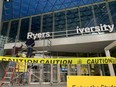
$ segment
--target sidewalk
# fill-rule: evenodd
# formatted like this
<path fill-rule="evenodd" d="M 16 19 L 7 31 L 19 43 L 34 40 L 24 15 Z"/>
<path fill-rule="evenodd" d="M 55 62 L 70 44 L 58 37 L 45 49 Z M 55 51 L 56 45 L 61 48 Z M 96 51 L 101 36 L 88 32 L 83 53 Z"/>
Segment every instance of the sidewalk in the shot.
<path fill-rule="evenodd" d="M 21 86 L 17 85 L 12 85 L 14 86 L 11 85 L 10 87 L 66 87 L 68 86 L 66 84 L 62 84 L 61 86 L 61 84 L 57 85 L 43 84 L 42 85 L 38 84 L 29 84 L 31 85 L 25 84 L 27 85 L 19 85 Z M 9 87 L 8 85 L 9 84 L 5 84 L 1 87 Z M 0 83 L 1 85 L 1 80 Z"/>

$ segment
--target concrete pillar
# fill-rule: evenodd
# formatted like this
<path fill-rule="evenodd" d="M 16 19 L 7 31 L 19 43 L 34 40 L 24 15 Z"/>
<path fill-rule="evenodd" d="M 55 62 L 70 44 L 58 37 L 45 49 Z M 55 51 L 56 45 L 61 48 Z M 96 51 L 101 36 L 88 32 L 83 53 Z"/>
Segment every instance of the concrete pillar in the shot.
<path fill-rule="evenodd" d="M 3 4 L 3 0 L 0 0 L 0 29 L 1 31 L 1 26 L 2 16 L 2 12 Z"/>
<path fill-rule="evenodd" d="M 115 74 L 114 69 L 112 64 L 108 64 L 109 69 L 110 73 L 111 76 L 115 76 Z M 106 56 L 109 57 L 110 57 L 110 51 L 109 50 L 105 50 Z"/>
<path fill-rule="evenodd" d="M 79 64 L 77 64 L 77 75 L 81 75 L 81 65 Z"/>
<path fill-rule="evenodd" d="M 104 48 L 106 56 L 109 57 L 110 57 L 110 49 L 111 49 L 116 46 L 116 41 L 113 42 L 106 47 Z M 112 64 L 108 64 L 109 69 L 110 73 L 111 76 L 115 76 L 115 74 L 114 69 Z"/>

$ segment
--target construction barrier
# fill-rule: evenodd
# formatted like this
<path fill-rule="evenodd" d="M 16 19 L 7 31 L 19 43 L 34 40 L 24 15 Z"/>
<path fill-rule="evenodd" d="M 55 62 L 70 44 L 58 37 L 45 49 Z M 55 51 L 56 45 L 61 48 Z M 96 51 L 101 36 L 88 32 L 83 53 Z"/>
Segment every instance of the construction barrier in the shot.
<path fill-rule="evenodd" d="M 116 76 L 67 76 L 67 87 L 116 87 Z"/>
<path fill-rule="evenodd" d="M 116 58 L 110 57 L 97 57 L 83 58 L 85 57 L 81 58 L 75 58 L 77 57 L 73 58 L 75 57 L 70 58 L 72 57 L 68 58 L 24 58 L 14 57 L 10 57 L 0 56 L 0 61 L 6 61 L 21 62 L 31 63 L 46 64 L 116 64 Z"/>

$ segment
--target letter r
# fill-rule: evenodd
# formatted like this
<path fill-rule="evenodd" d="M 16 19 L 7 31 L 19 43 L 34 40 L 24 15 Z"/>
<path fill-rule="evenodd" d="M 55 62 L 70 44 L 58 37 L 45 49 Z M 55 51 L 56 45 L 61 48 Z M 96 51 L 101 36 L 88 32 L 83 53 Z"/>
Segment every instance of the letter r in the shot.
<path fill-rule="evenodd" d="M 28 32 L 27 35 L 27 39 L 33 38 L 32 37 L 33 32 L 32 34 L 32 32 Z"/>

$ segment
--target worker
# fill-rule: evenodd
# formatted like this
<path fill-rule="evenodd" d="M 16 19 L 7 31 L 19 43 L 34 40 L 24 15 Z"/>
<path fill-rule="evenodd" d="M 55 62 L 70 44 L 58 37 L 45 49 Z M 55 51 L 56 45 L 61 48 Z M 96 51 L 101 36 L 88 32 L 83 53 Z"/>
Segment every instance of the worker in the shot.
<path fill-rule="evenodd" d="M 25 43 L 27 47 L 27 53 L 26 57 L 30 58 L 32 55 L 33 46 L 35 45 L 35 42 L 33 38 L 28 38 L 30 39 L 27 39 L 26 43 Z"/>
<path fill-rule="evenodd" d="M 17 45 L 13 46 L 12 52 L 12 56 L 20 57 L 18 55 L 19 50 L 20 52 L 23 46 L 23 44 L 19 47 L 15 46 Z"/>

